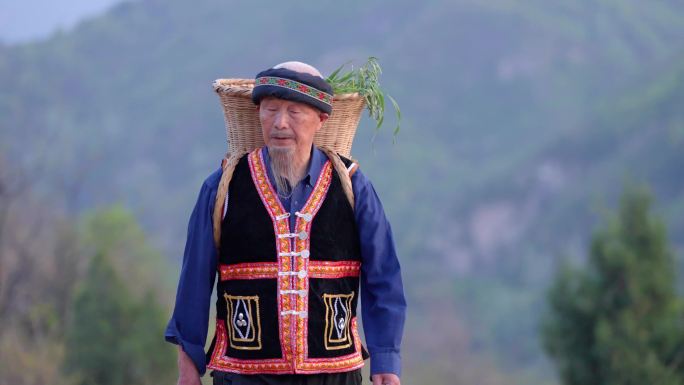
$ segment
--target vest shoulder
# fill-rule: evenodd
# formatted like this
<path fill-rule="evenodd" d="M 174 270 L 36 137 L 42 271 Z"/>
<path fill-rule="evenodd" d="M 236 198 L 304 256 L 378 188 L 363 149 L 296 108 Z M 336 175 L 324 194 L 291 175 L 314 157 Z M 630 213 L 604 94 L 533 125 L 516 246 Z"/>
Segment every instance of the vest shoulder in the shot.
<path fill-rule="evenodd" d="M 221 161 L 220 166 L 213 172 L 204 180 L 204 185 L 208 188 L 212 190 L 217 190 L 221 180 L 223 173 L 223 168 L 225 164 L 226 160 L 224 157 Z M 244 154 L 240 159 L 236 168 L 237 168 L 243 163 L 247 163 L 247 159 L 249 154 Z"/>

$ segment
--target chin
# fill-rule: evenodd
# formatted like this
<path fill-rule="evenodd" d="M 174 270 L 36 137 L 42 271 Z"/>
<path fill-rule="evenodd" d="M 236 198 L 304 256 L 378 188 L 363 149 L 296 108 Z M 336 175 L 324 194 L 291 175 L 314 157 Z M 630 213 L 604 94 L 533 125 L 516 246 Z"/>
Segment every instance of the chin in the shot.
<path fill-rule="evenodd" d="M 269 150 L 277 151 L 282 152 L 287 152 L 291 151 L 294 152 L 296 148 L 295 144 L 289 145 L 283 145 L 269 144 L 267 146 Z"/>

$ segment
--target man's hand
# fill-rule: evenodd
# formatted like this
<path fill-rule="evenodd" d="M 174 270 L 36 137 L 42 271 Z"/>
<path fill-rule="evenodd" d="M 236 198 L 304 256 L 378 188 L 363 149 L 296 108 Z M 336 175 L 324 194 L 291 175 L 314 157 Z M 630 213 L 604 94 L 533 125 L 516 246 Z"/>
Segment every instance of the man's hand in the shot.
<path fill-rule="evenodd" d="M 178 349 L 178 366 L 179 372 L 178 385 L 201 385 L 201 381 L 197 369 L 194 364 L 191 358 L 183 351 L 181 346 L 179 344 Z"/>
<path fill-rule="evenodd" d="M 383 373 L 381 374 L 376 374 L 371 376 L 372 382 L 373 385 L 400 385 L 400 380 L 398 376 L 392 373 Z"/>

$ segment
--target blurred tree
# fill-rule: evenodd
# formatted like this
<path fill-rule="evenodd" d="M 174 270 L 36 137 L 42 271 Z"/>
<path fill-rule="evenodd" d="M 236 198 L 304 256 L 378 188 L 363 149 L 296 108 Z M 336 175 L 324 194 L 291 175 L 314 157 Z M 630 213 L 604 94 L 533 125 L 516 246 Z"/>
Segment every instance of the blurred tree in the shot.
<path fill-rule="evenodd" d="M 174 297 L 168 294 L 175 289 L 175 283 L 169 265 L 163 255 L 156 249 L 152 247 L 147 236 L 131 211 L 122 205 L 116 205 L 87 213 L 83 218 L 80 231 L 82 243 L 89 254 L 103 253 L 107 255 L 116 273 L 126 281 L 135 284 L 127 286 L 131 294 L 137 299 L 141 299 L 151 293 L 155 301 L 161 304 L 169 306 Z"/>
<path fill-rule="evenodd" d="M 164 345 L 161 336 L 163 332 L 164 313 L 151 294 L 146 296 L 141 300 L 134 298 L 114 269 L 106 254 L 99 253 L 92 260 L 86 277 L 75 298 L 73 320 L 67 333 L 65 367 L 67 372 L 80 378 L 78 383 L 107 385 L 164 383 L 170 381 L 170 377 L 165 373 L 173 373 L 174 364 L 173 351 Z"/>
<path fill-rule="evenodd" d="M 550 311 L 543 323 L 542 334 L 545 349 L 556 363 L 563 383 L 568 385 L 677 384 L 684 384 L 684 337 L 682 323 L 682 304 L 675 291 L 674 280 L 674 259 L 666 238 L 666 230 L 662 220 L 650 213 L 651 197 L 646 188 L 628 187 L 622 197 L 618 215 L 610 220 L 606 228 L 595 232 L 587 266 L 580 270 L 565 266 L 559 270 L 555 283 L 548 293 Z"/>
<path fill-rule="evenodd" d="M 35 194 L 25 171 L 7 166 L 0 151 L 0 326 L 0 384 L 26 385 L 44 383 L 67 385 L 82 383 L 170 383 L 175 376 L 174 349 L 162 339 L 167 313 L 159 298 L 166 296 L 167 265 L 159 252 L 150 246 L 144 234 L 131 212 L 120 206 L 93 212 L 84 217 L 79 231 L 72 218 L 64 214 L 54 202 L 42 200 Z M 70 375 L 64 375 L 63 368 L 68 369 Z"/>

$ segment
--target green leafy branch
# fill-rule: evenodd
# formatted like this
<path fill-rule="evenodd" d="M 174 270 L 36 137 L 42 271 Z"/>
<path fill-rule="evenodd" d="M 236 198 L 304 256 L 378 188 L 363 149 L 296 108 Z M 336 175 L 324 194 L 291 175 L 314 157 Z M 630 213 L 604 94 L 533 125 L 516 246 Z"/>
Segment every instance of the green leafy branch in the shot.
<path fill-rule="evenodd" d="M 358 93 L 364 98 L 370 117 L 376 121 L 376 130 L 379 130 L 384 121 L 385 105 L 385 94 L 390 101 L 395 111 L 397 119 L 397 124 L 394 130 L 394 136 L 396 137 L 400 130 L 401 112 L 396 100 L 388 94 L 384 93 L 379 84 L 379 77 L 382 71 L 380 66 L 376 57 L 369 57 L 367 62 L 362 66 L 356 69 L 352 66 L 350 71 L 342 73 L 343 68 L 350 63 L 345 63 L 328 76 L 326 80 L 332 87 L 335 94 L 354 93 Z"/>

